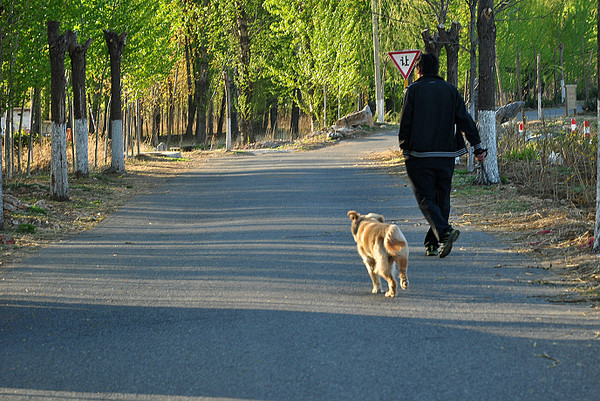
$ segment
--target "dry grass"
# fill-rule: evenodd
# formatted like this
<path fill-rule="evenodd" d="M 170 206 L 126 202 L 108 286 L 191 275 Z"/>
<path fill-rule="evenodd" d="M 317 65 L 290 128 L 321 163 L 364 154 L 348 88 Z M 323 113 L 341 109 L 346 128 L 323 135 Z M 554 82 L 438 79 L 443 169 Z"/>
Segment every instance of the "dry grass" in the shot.
<path fill-rule="evenodd" d="M 571 133 L 570 122 L 564 119 L 557 119 L 550 122 L 540 121 L 529 124 L 525 139 L 524 135 L 520 135 L 516 123 L 505 125 L 498 144 L 499 166 L 505 180 L 521 187 L 519 191 L 560 202 L 568 202 L 584 208 L 595 207 L 597 147 L 598 143 L 596 135 L 586 137 L 581 129 Z"/>
<path fill-rule="evenodd" d="M 126 173 L 122 175 L 109 174 L 105 170 L 110 166 L 104 162 L 104 147 L 100 149 L 99 166 L 94 169 L 94 148 L 90 142 L 91 170 L 89 177 L 77 178 L 70 172 L 69 177 L 70 200 L 66 201 L 54 201 L 50 197 L 49 159 L 46 155 L 50 154 L 49 143 L 44 141 L 42 148 L 36 149 L 30 177 L 24 172 L 15 174 L 4 187 L 4 194 L 16 197 L 20 203 L 14 211 L 6 210 L 6 201 L 4 210 L 5 226 L 4 235 L 8 238 L 14 238 L 16 244 L 0 245 L 0 266 L 8 267 L 43 246 L 90 228 L 97 224 L 133 197 L 147 192 L 184 171 L 194 168 L 222 151 L 204 152 L 198 150 L 182 153 L 182 159 L 171 159 L 160 157 L 130 157 L 126 159 Z M 72 166 L 69 148 L 69 166 Z M 110 164 L 110 152 L 106 158 Z"/>

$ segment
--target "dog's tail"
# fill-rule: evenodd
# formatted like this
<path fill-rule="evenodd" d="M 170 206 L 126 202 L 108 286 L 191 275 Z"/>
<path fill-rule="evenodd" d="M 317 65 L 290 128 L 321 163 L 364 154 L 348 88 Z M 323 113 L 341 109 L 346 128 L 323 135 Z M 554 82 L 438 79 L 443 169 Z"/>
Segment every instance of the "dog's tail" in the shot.
<path fill-rule="evenodd" d="M 392 224 L 387 229 L 384 241 L 384 245 L 388 253 L 395 255 L 401 253 L 407 246 L 407 242 L 404 236 L 397 225 Z"/>

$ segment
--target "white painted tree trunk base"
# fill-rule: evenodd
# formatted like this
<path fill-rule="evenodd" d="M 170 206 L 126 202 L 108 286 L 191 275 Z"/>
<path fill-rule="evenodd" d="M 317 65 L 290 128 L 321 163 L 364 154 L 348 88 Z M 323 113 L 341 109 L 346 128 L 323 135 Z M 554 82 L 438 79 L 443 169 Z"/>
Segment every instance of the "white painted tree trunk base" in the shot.
<path fill-rule="evenodd" d="M 77 119 L 75 122 L 75 136 L 74 134 L 75 142 L 76 157 L 75 166 L 75 175 L 79 177 L 87 177 L 89 174 L 88 145 L 88 135 L 87 126 L 88 122 L 87 119 Z"/>
<path fill-rule="evenodd" d="M 477 183 L 486 185 L 500 183 L 499 169 L 498 168 L 496 136 L 496 122 L 495 111 L 491 110 L 479 110 L 479 129 L 483 147 L 487 150 L 487 156 L 479 173 L 478 174 Z"/>
<path fill-rule="evenodd" d="M 66 127 L 66 123 L 58 124 L 60 123 L 52 122 L 51 143 L 51 172 L 50 176 L 51 180 L 51 197 L 56 200 L 69 200 L 68 170 L 67 149 Z"/>
<path fill-rule="evenodd" d="M 124 151 L 123 136 L 123 124 L 122 120 L 115 120 L 111 122 L 112 135 L 111 152 L 111 170 L 115 173 L 124 173 L 125 171 Z"/>

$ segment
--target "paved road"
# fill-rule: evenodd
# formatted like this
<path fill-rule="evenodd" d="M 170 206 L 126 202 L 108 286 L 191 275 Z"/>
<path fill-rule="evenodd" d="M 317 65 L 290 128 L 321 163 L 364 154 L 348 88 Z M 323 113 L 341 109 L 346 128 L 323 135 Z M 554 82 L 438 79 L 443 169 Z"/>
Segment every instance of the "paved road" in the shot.
<path fill-rule="evenodd" d="M 561 117 L 565 117 L 566 113 L 565 107 L 547 107 L 542 109 L 543 118 L 548 119 L 555 119 Z M 538 110 L 537 109 L 527 109 L 525 113 L 527 121 L 539 120 Z M 583 112 L 582 106 L 579 104 L 577 107 L 578 114 Z M 569 113 L 573 117 L 573 110 L 570 110 Z M 520 114 L 516 117 L 519 119 Z"/>
<path fill-rule="evenodd" d="M 14 270 L 0 272 L 0 399 L 9 400 L 381 400 L 598 400 L 600 389 L 600 314 L 586 305 L 550 304 L 545 297 L 564 290 L 540 283 L 553 278 L 530 261 L 512 253 L 488 235 L 465 228 L 451 255 L 444 259 L 425 258 L 421 243 L 425 228 L 409 188 L 397 177 L 376 171 L 359 158 L 367 152 L 396 146 L 393 132 L 306 153 L 248 153 L 219 158 L 155 191 L 132 201 L 94 229 L 43 250 Z M 354 247 L 346 212 L 350 209 L 378 212 L 399 223 L 410 244 L 409 289 L 392 299 L 370 294 L 370 281 Z"/>

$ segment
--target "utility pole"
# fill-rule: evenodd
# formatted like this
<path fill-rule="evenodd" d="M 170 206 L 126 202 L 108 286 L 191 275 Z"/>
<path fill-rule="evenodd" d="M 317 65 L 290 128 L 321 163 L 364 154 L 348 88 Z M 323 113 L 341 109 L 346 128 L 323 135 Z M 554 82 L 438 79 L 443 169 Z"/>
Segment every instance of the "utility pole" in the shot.
<path fill-rule="evenodd" d="M 374 60 L 374 67 L 376 90 L 376 96 L 377 120 L 379 123 L 383 123 L 385 114 L 384 105 L 384 96 L 382 88 L 380 68 L 379 50 L 378 29 L 378 13 L 377 0 L 372 0 L 372 14 L 373 36 Z"/>
<path fill-rule="evenodd" d="M 598 253 L 600 250 L 600 146 L 598 147 L 597 164 L 597 172 L 596 216 L 595 230 L 594 234 L 593 251 Z M 597 66 L 597 82 L 600 86 L 600 9 L 600 0 L 598 0 L 597 9 L 598 10 L 597 17 L 597 45 L 598 47 L 596 52 L 598 61 Z M 597 122 L 598 124 L 597 131 L 600 131 L 600 91 L 598 91 L 597 98 Z M 597 140 L 600 145 L 600 132 L 597 132 Z"/>

